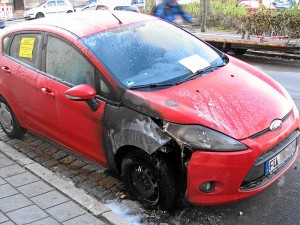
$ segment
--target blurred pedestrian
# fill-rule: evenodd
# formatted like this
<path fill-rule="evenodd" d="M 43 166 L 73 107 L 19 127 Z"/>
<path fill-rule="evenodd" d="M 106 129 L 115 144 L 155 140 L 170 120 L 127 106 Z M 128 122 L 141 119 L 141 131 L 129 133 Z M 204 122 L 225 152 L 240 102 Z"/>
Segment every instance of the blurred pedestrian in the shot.
<path fill-rule="evenodd" d="M 177 1 L 178 0 L 163 0 L 163 2 L 157 5 L 154 10 L 153 15 L 161 18 L 170 22 L 174 22 L 176 18 L 177 15 L 181 16 L 182 19 L 190 23 L 193 23 L 194 21 L 191 15 L 187 13 L 184 12 L 181 7 Z"/>

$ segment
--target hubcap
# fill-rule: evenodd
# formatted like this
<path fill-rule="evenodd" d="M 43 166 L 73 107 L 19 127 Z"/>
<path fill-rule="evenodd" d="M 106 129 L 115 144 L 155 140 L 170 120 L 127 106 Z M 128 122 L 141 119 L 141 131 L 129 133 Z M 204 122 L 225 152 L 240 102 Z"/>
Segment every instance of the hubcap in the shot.
<path fill-rule="evenodd" d="M 155 202 L 157 201 L 159 196 L 158 191 L 158 185 L 157 181 L 153 175 L 152 171 L 147 168 L 147 167 L 140 165 L 136 165 L 134 168 L 132 175 L 132 180 L 137 191 L 139 195 L 148 200 L 148 201 Z"/>
<path fill-rule="evenodd" d="M 12 115 L 9 109 L 5 104 L 1 102 L 0 105 L 0 122 L 3 128 L 4 129 L 8 132 L 12 132 L 13 130 L 13 120 Z"/>

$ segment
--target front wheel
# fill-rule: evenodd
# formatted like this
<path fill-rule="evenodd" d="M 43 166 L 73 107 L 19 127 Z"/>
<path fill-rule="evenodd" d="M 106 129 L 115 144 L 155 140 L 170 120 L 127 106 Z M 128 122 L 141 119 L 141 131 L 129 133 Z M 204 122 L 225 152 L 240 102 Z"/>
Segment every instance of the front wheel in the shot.
<path fill-rule="evenodd" d="M 14 138 L 20 138 L 24 136 L 26 132 L 27 131 L 23 128 L 21 126 L 14 113 L 9 105 L 6 100 L 2 97 L 0 97 L 0 124 L 3 130 L 9 137 Z"/>
<path fill-rule="evenodd" d="M 131 151 L 123 160 L 121 166 L 121 176 L 129 193 L 143 205 L 148 208 L 156 208 L 159 206 L 165 210 L 175 209 L 179 205 L 182 189 L 179 183 L 179 177 L 176 173 L 176 168 L 169 162 L 161 157 L 150 155 L 142 151 Z"/>

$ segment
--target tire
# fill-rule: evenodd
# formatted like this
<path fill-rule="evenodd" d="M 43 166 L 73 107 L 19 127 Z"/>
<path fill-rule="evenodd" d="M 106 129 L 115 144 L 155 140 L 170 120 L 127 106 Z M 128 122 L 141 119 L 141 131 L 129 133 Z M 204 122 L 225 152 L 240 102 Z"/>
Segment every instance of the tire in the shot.
<path fill-rule="evenodd" d="M 181 200 L 182 190 L 181 186 L 179 182 L 179 177 L 176 173 L 176 169 L 171 163 L 160 157 L 150 155 L 142 151 L 134 150 L 124 157 L 121 164 L 121 176 L 129 193 L 145 207 L 150 209 L 159 208 L 165 210 L 172 210 L 178 207 Z"/>
<path fill-rule="evenodd" d="M 69 10 L 65 13 L 73 13 L 73 11 Z"/>
<path fill-rule="evenodd" d="M 45 17 L 43 13 L 37 13 L 36 18 L 39 19 L 37 18 L 41 18 Z"/>
<path fill-rule="evenodd" d="M 13 111 L 7 102 L 3 97 L 0 97 L 0 124 L 3 130 L 7 135 L 8 136 L 12 138 L 20 138 L 24 136 L 26 132 L 27 131 L 23 128 L 22 128 Z"/>
<path fill-rule="evenodd" d="M 238 55 L 242 55 L 246 53 L 247 49 L 234 48 L 231 50 L 235 53 L 234 54 Z"/>

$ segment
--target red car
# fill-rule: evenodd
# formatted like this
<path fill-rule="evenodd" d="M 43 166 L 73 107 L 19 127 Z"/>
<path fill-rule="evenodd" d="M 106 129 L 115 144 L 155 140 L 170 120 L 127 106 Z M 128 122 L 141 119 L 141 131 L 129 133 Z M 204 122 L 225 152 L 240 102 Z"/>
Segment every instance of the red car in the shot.
<path fill-rule="evenodd" d="M 7 135 L 14 138 L 21 138 L 27 130 L 49 138 L 78 153 L 103 165 L 119 172 L 130 194 L 146 206 L 174 209 L 184 196 L 193 204 L 209 205 L 225 203 L 243 199 L 261 191 L 273 183 L 290 168 L 297 158 L 299 151 L 299 113 L 293 101 L 286 90 L 264 73 L 247 64 L 220 52 L 186 31 L 171 24 L 151 16 L 126 12 L 87 11 L 86 12 L 63 15 L 26 22 L 5 28 L 1 34 L 0 109 L 1 126 Z"/>

